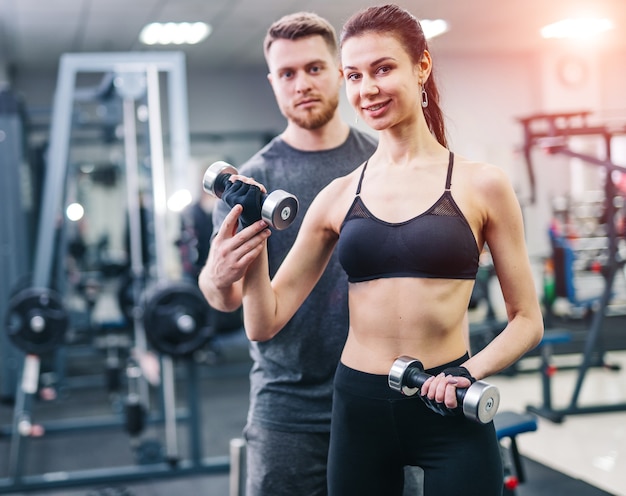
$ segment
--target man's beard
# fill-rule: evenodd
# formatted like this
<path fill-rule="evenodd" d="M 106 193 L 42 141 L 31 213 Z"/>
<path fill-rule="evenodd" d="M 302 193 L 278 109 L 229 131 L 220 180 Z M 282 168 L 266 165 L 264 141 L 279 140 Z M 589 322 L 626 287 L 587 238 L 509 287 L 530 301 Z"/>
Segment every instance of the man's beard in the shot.
<path fill-rule="evenodd" d="M 310 111 L 303 113 L 290 110 L 285 112 L 286 117 L 300 127 L 304 129 L 311 130 L 319 129 L 328 123 L 334 116 L 339 103 L 339 97 L 337 96 L 328 101 L 320 110 Z"/>

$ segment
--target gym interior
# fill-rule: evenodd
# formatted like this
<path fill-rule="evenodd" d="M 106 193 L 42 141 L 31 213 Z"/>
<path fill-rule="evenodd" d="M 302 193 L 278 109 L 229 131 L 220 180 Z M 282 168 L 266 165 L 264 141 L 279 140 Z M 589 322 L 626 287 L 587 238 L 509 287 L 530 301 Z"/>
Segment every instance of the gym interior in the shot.
<path fill-rule="evenodd" d="M 0 0 L 0 323 L 0 494 L 70 495 L 244 495 L 245 442 L 240 441 L 248 407 L 250 359 L 240 313 L 223 314 L 208 307 L 195 282 L 201 240 L 188 228 L 189 205 L 200 204 L 209 209 L 220 197 L 206 192 L 205 171 L 218 161 L 239 166 L 286 126 L 267 80 L 262 44 L 267 26 L 284 14 L 306 9 L 324 16 L 339 30 L 343 21 L 368 3 L 361 0 L 233 1 Z M 513 366 L 486 380 L 500 392 L 496 424 L 505 462 L 506 495 L 626 495 L 626 99 L 626 4 L 621 0 L 557 0 L 445 2 L 397 2 L 422 19 L 447 21 L 448 29 L 430 40 L 452 150 L 459 154 L 503 167 L 514 185 L 524 216 L 526 239 L 546 325 L 543 341 Z M 503 329 L 506 319 L 502 296 L 486 249 L 469 307 L 471 349 L 478 352 Z M 147 45 L 138 39 L 143 27 L 152 22 L 205 22 L 195 40 Z M 605 31 L 579 39 L 551 35 L 541 28 L 562 20 L 592 19 Z M 372 133 L 354 115 L 342 92 L 339 111 L 349 124 Z"/>

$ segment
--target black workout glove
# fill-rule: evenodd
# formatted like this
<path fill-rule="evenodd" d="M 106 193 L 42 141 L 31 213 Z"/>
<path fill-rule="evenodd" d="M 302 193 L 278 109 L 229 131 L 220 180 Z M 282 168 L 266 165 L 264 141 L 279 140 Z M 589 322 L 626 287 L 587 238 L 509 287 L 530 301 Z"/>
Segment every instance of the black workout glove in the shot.
<path fill-rule="evenodd" d="M 457 416 L 463 414 L 462 406 L 460 405 L 453 409 L 448 408 L 444 403 L 440 403 L 433 399 L 431 400 L 426 395 L 419 395 L 428 408 L 441 415 L 446 416 Z M 449 376 L 464 377 L 470 380 L 472 384 L 476 382 L 476 380 L 465 367 L 461 366 L 451 367 L 446 368 L 442 371 L 445 376 Z"/>
<path fill-rule="evenodd" d="M 472 385 L 474 383 L 478 380 L 473 377 L 470 373 L 468 369 L 462 366 L 458 366 L 454 367 L 450 367 L 446 368 L 442 371 L 446 376 L 452 375 L 453 376 L 466 378 L 470 380 Z"/>
<path fill-rule="evenodd" d="M 221 199 L 227 203 L 231 208 L 238 204 L 243 205 L 243 211 L 239 219 L 241 227 L 244 228 L 261 219 L 261 215 L 263 194 L 258 186 L 249 184 L 238 180 L 233 183 L 229 181 L 224 190 Z"/>

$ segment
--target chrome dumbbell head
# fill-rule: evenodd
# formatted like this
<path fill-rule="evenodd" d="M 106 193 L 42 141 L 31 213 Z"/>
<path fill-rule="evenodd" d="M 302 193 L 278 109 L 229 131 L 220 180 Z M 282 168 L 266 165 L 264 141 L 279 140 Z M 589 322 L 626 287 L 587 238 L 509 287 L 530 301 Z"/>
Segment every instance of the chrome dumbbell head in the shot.
<path fill-rule="evenodd" d="M 421 370 L 423 370 L 423 365 L 419 360 L 406 356 L 401 356 L 396 359 L 393 364 L 388 376 L 388 384 L 390 388 L 399 392 L 407 396 L 411 396 L 417 393 L 420 387 L 409 387 L 405 385 L 405 373 L 409 368 L 416 367 Z"/>
<path fill-rule="evenodd" d="M 500 401 L 500 394 L 498 388 L 483 381 L 477 381 L 467 389 L 462 401 L 463 412 L 465 416 L 484 424 L 489 422 L 496 416 Z"/>
<path fill-rule="evenodd" d="M 225 189 L 225 182 L 230 175 L 238 173 L 237 169 L 233 166 L 223 161 L 216 161 L 206 171 L 203 178 L 203 187 L 204 191 L 217 197 L 220 199 Z"/>
<path fill-rule="evenodd" d="M 297 214 L 299 205 L 296 196 L 279 189 L 268 194 L 263 201 L 261 212 L 262 219 L 277 230 L 282 230 L 290 226 Z"/>

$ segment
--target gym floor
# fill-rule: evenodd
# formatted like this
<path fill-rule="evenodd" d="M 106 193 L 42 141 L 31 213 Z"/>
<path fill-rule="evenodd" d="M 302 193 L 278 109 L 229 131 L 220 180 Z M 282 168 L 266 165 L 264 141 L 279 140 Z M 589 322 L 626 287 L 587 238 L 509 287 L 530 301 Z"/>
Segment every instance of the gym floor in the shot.
<path fill-rule="evenodd" d="M 555 304 L 557 315 L 552 321 L 547 320 L 545 335 L 567 333 L 571 339 L 566 342 L 555 341 L 551 346 L 550 363 L 556 368 L 549 382 L 550 412 L 567 412 L 558 423 L 549 419 L 550 415 L 538 415 L 538 431 L 521 434 L 517 439 L 519 450 L 525 456 L 571 477 L 585 482 L 616 496 L 626 496 L 626 273 L 618 273 L 613 284 L 613 296 L 607 309 L 585 371 L 581 372 L 585 349 L 593 326 L 591 318 L 562 298 L 558 299 Z M 502 373 L 487 379 L 501 390 L 501 401 L 499 411 L 508 410 L 523 412 L 530 406 L 545 411 L 544 386 L 539 370 L 542 365 L 539 347 L 519 361 L 512 374 Z M 604 280 L 598 275 L 581 275 L 576 284 L 577 295 L 581 297 L 598 297 L 604 289 Z M 497 319 L 505 315 L 496 281 L 492 281 L 489 291 Z M 485 308 L 478 309 L 473 316 L 470 311 L 470 321 L 481 321 L 485 314 Z M 535 269 L 537 281 L 541 281 L 541 263 L 537 262 Z M 583 413 L 579 411 L 597 407 L 601 412 Z"/>
<path fill-rule="evenodd" d="M 541 494 L 533 488 L 535 472 L 529 462 L 536 462 L 605 491 L 607 495 L 626 496 L 626 412 L 566 416 L 562 423 L 555 423 L 540 417 L 538 431 L 521 434 L 517 439 L 519 448 L 526 459 L 528 482 L 518 488 L 518 496 L 558 496 L 554 489 Z M 113 474 L 135 464 L 128 437 L 120 428 L 115 429 L 54 433 L 39 439 L 32 439 L 26 446 L 25 473 L 58 473 L 110 467 Z M 228 456 L 230 439 L 240 436 L 247 409 L 247 371 L 250 364 L 241 356 L 227 364 L 202 367 L 201 381 L 203 448 L 205 457 Z M 147 477 L 146 480 L 92 484 L 66 489 L 53 488 L 14 494 L 31 494 L 53 496 L 160 496 L 196 494 L 227 496 L 229 489 L 229 474 L 219 472 L 214 474 L 176 478 Z M 34 408 L 35 417 L 44 424 L 48 419 L 69 418 L 86 418 L 91 415 L 103 415 L 110 407 L 110 402 L 100 390 L 71 390 L 55 401 L 37 402 Z M 607 363 L 622 365 L 619 372 L 592 367 L 586 377 L 579 404 L 613 403 L 617 400 L 626 398 L 626 351 L 613 351 L 606 354 Z M 490 378 L 490 382 L 499 387 L 501 394 L 500 410 L 524 411 L 527 405 L 538 405 L 541 401 L 541 380 L 538 373 L 521 372 L 510 376 L 500 375 Z M 577 376 L 576 370 L 559 370 L 553 378 L 553 407 L 560 408 L 568 405 Z M 0 477 L 7 477 L 8 444 L 7 439 L 0 439 Z M 580 355 L 556 355 L 553 362 L 566 368 L 580 359 Z M 0 423 L 10 422 L 12 411 L 8 406 L 0 406 Z M 186 430 L 179 426 L 180 454 L 186 456 Z M 525 367 L 534 368 L 536 359 L 531 357 L 519 362 Z M 161 435 L 157 429 L 149 429 L 148 437 Z M 177 391 L 180 401 L 184 405 L 184 391 Z M 606 494 L 599 491 L 588 494 Z"/>
<path fill-rule="evenodd" d="M 566 415 L 561 423 L 556 423 L 539 416 L 537 431 L 523 434 L 517 437 L 519 450 L 523 455 L 576 479 L 580 479 L 609 493 L 618 496 L 626 496 L 626 406 L 623 411 L 586 414 Z M 622 367 L 616 371 L 592 366 L 586 373 L 576 407 L 626 403 L 626 351 L 612 351 L 605 354 L 606 363 Z M 523 372 L 511 377 L 500 375 L 489 378 L 489 382 L 497 386 L 501 393 L 500 410 L 524 411 L 528 405 L 542 406 L 541 378 L 539 374 Z M 554 355 L 554 364 L 561 367 L 552 378 L 552 408 L 561 411 L 570 406 L 579 372 L 568 367 L 580 364 L 581 355 Z M 538 361 L 533 365 L 534 357 L 522 360 L 527 366 L 538 366 Z"/>
<path fill-rule="evenodd" d="M 621 272 L 614 278 L 612 301 L 606 310 L 590 360 L 591 366 L 581 373 L 583 354 L 593 326 L 590 318 L 585 318 L 577 308 L 564 299 L 557 299 L 554 308 L 562 317 L 557 316 L 550 325 L 546 324 L 546 337 L 550 333 L 570 333 L 570 342 L 555 342 L 552 346 L 551 363 L 556 369 L 550 380 L 551 411 L 561 412 L 565 410 L 569 412 L 596 407 L 603 411 L 596 413 L 578 413 L 565 415 L 560 423 L 550 420 L 545 416 L 538 416 L 538 428 L 536 432 L 525 433 L 517 438 L 519 450 L 525 456 L 576 479 L 584 481 L 615 496 L 626 496 L 626 273 Z M 542 378 L 538 371 L 541 366 L 540 347 L 519 362 L 518 373 L 496 375 L 487 380 L 500 388 L 501 400 L 499 411 L 508 410 L 523 412 L 529 406 L 541 409 L 545 405 Z M 604 281 L 599 275 L 583 275 L 576 280 L 577 295 L 582 299 L 596 297 L 604 291 Z M 497 284 L 493 279 L 489 291 L 496 317 L 504 317 L 504 309 Z M 542 262 L 537 262 L 534 267 L 537 281 L 541 281 Z M 472 318 L 480 320 L 485 313 L 485 308 L 478 310 Z"/>
<path fill-rule="evenodd" d="M 567 416 L 561 424 L 540 418 L 538 430 L 518 436 L 518 446 L 524 457 L 603 490 L 609 495 L 626 496 L 626 413 L 619 412 Z M 25 452 L 25 474 L 56 473 L 111 467 L 112 475 L 135 463 L 128 436 L 120 429 L 113 429 L 56 433 L 28 441 Z M 201 382 L 203 447 L 205 457 L 228 456 L 230 439 L 240 436 L 247 409 L 247 370 L 249 365 L 243 358 L 240 362 L 203 368 Z M 147 477 L 140 481 L 102 483 L 64 489 L 54 488 L 27 492 L 42 496 L 162 496 L 174 494 L 198 494 L 226 496 L 229 490 L 229 475 L 219 472 L 214 474 L 176 478 Z M 34 408 L 35 418 L 44 424 L 50 419 L 86 418 L 91 415 L 103 415 L 110 406 L 110 402 L 100 390 L 71 390 L 55 401 L 37 402 Z M 592 367 L 586 377 L 579 404 L 615 401 L 626 396 L 626 351 L 607 352 L 607 360 L 623 367 L 615 372 Z M 511 376 L 501 375 L 490 378 L 490 382 L 499 387 L 502 395 L 500 410 L 524 411 L 528 404 L 537 405 L 542 399 L 539 373 L 522 372 Z M 553 407 L 567 406 L 576 378 L 576 370 L 561 370 L 553 378 Z M 517 489 L 520 496 L 537 496 L 542 493 L 532 490 L 534 472 L 526 459 L 528 482 Z M 7 440 L 0 440 L 0 477 L 5 477 L 9 452 Z M 187 453 L 185 429 L 179 426 L 180 453 L 184 459 Z M 555 363 L 570 364 L 581 357 L 574 355 L 560 355 L 555 357 Z M 3 425 L 10 421 L 12 409 L 0 405 L 0 420 Z M 158 437 L 163 434 L 155 428 L 148 428 L 148 437 Z M 534 366 L 533 357 L 522 360 L 523 365 Z M 184 405 L 184 390 L 176 393 Z M 557 496 L 553 489 L 544 495 Z M 606 494 L 599 491 L 588 494 Z"/>

